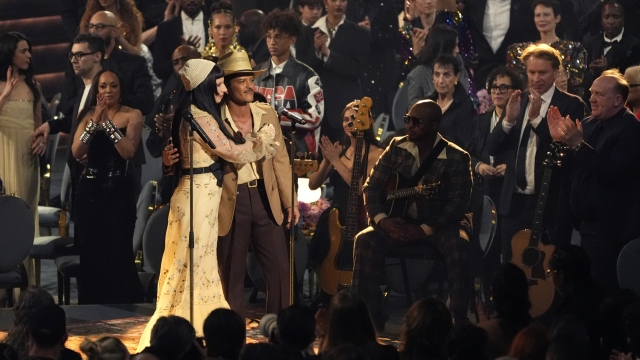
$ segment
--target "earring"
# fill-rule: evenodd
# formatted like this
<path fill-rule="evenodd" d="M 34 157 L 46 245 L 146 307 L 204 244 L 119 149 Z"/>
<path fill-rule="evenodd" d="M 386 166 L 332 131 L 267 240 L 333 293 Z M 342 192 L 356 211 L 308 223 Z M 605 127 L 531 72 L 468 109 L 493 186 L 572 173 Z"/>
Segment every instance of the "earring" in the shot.
<path fill-rule="evenodd" d="M 238 36 L 237 30 L 234 34 L 233 38 L 233 42 L 230 47 L 234 51 L 238 50 L 239 46 L 239 45 L 237 40 Z"/>
<path fill-rule="evenodd" d="M 217 46 L 216 48 L 214 37 L 209 34 L 210 35 L 208 43 L 206 44 L 204 49 L 201 53 L 201 57 L 203 58 L 212 57 L 217 57 L 217 51 L 218 53 Z M 211 21 L 210 19 L 208 23 L 209 25 L 209 29 L 211 29 Z"/>

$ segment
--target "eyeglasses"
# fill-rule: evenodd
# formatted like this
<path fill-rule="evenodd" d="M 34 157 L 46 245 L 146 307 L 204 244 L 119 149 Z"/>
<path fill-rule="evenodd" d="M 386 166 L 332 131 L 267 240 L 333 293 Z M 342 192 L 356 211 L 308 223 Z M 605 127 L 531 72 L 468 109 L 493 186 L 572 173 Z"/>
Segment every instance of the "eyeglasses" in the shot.
<path fill-rule="evenodd" d="M 89 55 L 95 54 L 97 52 L 85 52 L 87 53 L 82 52 L 78 52 L 72 53 L 74 52 L 69 52 L 68 54 L 68 58 L 70 61 L 74 61 L 72 60 L 75 59 L 75 61 L 80 61 L 84 56 Z"/>
<path fill-rule="evenodd" d="M 490 92 L 494 93 L 498 92 L 497 93 L 503 94 L 510 90 L 510 89 L 514 89 L 517 87 L 510 85 L 506 85 L 502 84 L 504 85 L 492 85 L 490 88 Z"/>
<path fill-rule="evenodd" d="M 407 115 L 404 116 L 404 123 L 407 125 L 411 122 L 413 126 L 418 126 L 421 124 L 422 120 L 421 118 L 411 116 L 407 114 Z"/>
<path fill-rule="evenodd" d="M 630 83 L 628 84 L 630 88 L 640 87 L 640 84 L 634 84 Z"/>
<path fill-rule="evenodd" d="M 274 43 L 278 44 L 281 41 L 290 37 L 288 36 L 284 36 L 280 35 L 272 36 L 268 34 L 265 37 L 267 43 L 273 40 L 274 42 Z"/>
<path fill-rule="evenodd" d="M 106 27 L 115 27 L 115 25 L 111 25 L 100 23 L 96 24 L 90 23 L 89 22 L 88 29 L 91 30 L 94 28 L 98 31 L 100 32 L 101 31 Z"/>

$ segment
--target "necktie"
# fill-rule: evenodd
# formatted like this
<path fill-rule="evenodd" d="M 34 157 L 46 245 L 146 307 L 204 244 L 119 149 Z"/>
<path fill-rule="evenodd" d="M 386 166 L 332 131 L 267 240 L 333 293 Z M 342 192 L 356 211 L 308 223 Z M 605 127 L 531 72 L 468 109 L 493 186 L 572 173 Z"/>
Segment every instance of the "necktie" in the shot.
<path fill-rule="evenodd" d="M 520 143 L 516 163 L 516 184 L 520 189 L 524 191 L 527 185 L 526 174 L 525 170 L 526 168 L 526 163 L 527 147 L 529 140 L 532 127 L 529 121 L 527 121 Z"/>
<path fill-rule="evenodd" d="M 618 44 L 619 42 L 618 40 L 608 41 L 605 40 L 604 43 L 604 47 L 605 49 L 613 46 L 614 45 Z"/>
<path fill-rule="evenodd" d="M 604 126 L 600 123 L 598 123 L 589 137 L 588 142 L 588 144 L 592 146 L 591 147 L 595 148 L 600 137 L 604 131 Z"/>

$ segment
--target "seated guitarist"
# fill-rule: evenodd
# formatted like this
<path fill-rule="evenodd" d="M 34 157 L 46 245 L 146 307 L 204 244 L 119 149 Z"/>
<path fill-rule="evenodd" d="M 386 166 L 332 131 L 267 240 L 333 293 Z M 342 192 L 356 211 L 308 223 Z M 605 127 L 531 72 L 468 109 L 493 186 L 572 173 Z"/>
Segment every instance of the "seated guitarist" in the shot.
<path fill-rule="evenodd" d="M 442 114 L 440 107 L 433 100 L 421 100 L 414 105 L 405 117 L 407 136 L 394 138 L 374 167 L 364 187 L 365 205 L 373 224 L 356 236 L 354 252 L 354 269 L 352 288 L 362 296 L 369 306 L 374 323 L 378 331 L 384 331 L 383 299 L 380 287 L 383 281 L 383 271 L 386 255 L 394 246 L 427 243 L 435 245 L 445 258 L 449 283 L 450 307 L 454 321 L 458 324 L 468 323 L 467 312 L 472 291 L 471 258 L 469 240 L 471 228 L 467 215 L 472 183 L 470 155 L 456 145 L 441 138 L 438 131 Z M 396 172 L 408 179 L 414 178 L 412 185 L 441 183 L 438 198 L 429 200 L 423 197 L 416 197 L 403 217 L 389 217 L 385 209 L 385 194 L 387 183 Z M 420 169 L 421 162 L 426 164 Z"/>

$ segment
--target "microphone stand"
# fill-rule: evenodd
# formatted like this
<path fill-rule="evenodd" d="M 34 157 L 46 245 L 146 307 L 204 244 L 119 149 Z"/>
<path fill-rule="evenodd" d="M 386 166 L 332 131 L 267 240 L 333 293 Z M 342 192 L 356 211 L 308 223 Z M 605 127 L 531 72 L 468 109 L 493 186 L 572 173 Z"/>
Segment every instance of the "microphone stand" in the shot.
<path fill-rule="evenodd" d="M 291 218 L 290 222 L 289 247 L 289 267 L 290 289 L 290 306 L 294 303 L 295 274 L 294 267 L 295 251 L 294 253 L 295 231 L 295 218 L 294 213 L 295 205 L 295 181 L 296 179 L 294 169 L 295 143 L 296 122 L 291 119 L 291 128 L 290 151 L 291 177 L 291 206 L 290 210 Z"/>
<path fill-rule="evenodd" d="M 190 211 L 189 239 L 188 244 L 190 261 L 189 264 L 189 282 L 190 320 L 191 324 L 194 324 L 194 290 L 193 286 L 194 260 L 194 220 L 193 201 L 194 193 L 193 189 L 194 185 L 193 160 L 194 155 L 193 152 L 194 132 L 194 128 L 193 124 L 190 124 L 189 136 L 190 166 Z"/>

